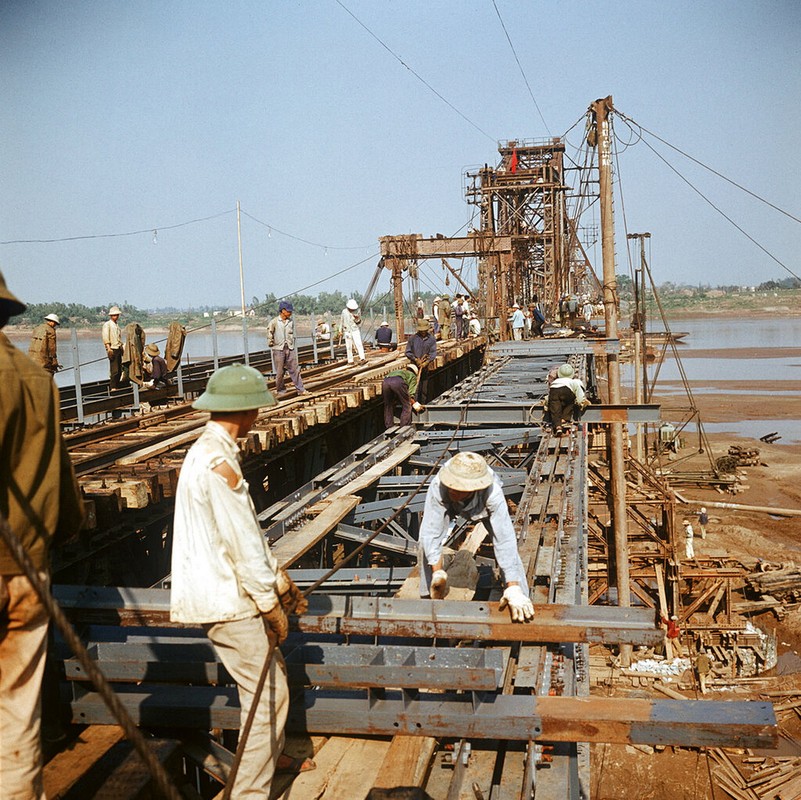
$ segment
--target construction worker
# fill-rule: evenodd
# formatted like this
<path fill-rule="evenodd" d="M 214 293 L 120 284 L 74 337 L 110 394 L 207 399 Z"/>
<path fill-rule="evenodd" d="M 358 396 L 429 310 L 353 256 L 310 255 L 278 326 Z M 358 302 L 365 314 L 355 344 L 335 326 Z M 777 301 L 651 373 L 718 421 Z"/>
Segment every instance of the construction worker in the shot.
<path fill-rule="evenodd" d="M 414 364 L 409 364 L 402 368 L 389 372 L 382 382 L 382 394 L 384 406 L 384 418 L 385 428 L 390 428 L 394 423 L 394 407 L 399 403 L 401 407 L 400 420 L 399 424 L 402 426 L 410 424 L 412 411 L 419 413 L 425 409 L 415 398 L 417 390 L 419 368 Z"/>
<path fill-rule="evenodd" d="M 470 337 L 475 337 L 481 335 L 482 328 L 481 327 L 481 323 L 474 312 L 470 312 L 470 316 L 468 329 Z"/>
<path fill-rule="evenodd" d="M 279 304 L 279 314 L 268 323 L 267 343 L 271 350 L 275 375 L 277 396 L 282 397 L 285 393 L 285 383 L 284 379 L 285 371 L 289 373 L 290 378 L 299 394 L 306 394 L 300 373 L 294 329 L 294 324 L 292 320 L 293 304 L 283 299 Z"/>
<path fill-rule="evenodd" d="M 33 329 L 28 355 L 33 361 L 52 375 L 56 373 L 61 367 L 58 361 L 57 350 L 56 327 L 60 325 L 60 318 L 54 312 L 44 316 L 44 322 Z"/>
<path fill-rule="evenodd" d="M 441 333 L 440 339 L 444 341 L 450 339 L 451 317 L 451 304 L 448 295 L 443 295 L 439 302 L 437 314 Z"/>
<path fill-rule="evenodd" d="M 409 337 L 405 353 L 406 358 L 418 367 L 419 371 L 417 397 L 420 402 L 424 404 L 427 400 L 428 372 L 436 357 L 437 351 L 436 339 L 431 332 L 429 320 L 425 319 L 417 319 L 416 333 Z"/>
<path fill-rule="evenodd" d="M 14 347 L 4 333 L 0 332 L 0 525 L 20 543 L 41 580 L 43 592 L 49 589 L 49 547 L 54 540 L 66 539 L 78 532 L 82 519 L 82 503 L 60 431 L 59 397 L 51 375 Z M 0 539 L 0 744 L 0 798 L 43 798 L 40 734 L 42 677 L 45 669 L 48 616 L 39 594 L 6 544 Z M 10 292 L 0 272 L 0 328 L 4 327 L 10 317 L 22 313 L 27 307 Z"/>
<path fill-rule="evenodd" d="M 523 331 L 525 322 L 523 313 L 518 303 L 516 301 L 511 308 L 509 320 L 512 330 L 513 340 L 520 341 L 523 339 Z"/>
<path fill-rule="evenodd" d="M 353 350 L 355 345 L 361 363 L 366 363 L 364 348 L 360 329 L 361 317 L 359 313 L 359 305 L 356 300 L 351 298 L 347 301 L 345 309 L 343 309 L 341 317 L 341 335 L 344 336 L 348 364 L 354 363 L 354 359 Z"/>
<path fill-rule="evenodd" d="M 392 339 L 393 335 L 392 330 L 389 326 L 388 321 L 383 320 L 375 334 L 376 343 L 382 352 L 389 352 L 392 348 Z"/>
<path fill-rule="evenodd" d="M 557 376 L 550 384 L 548 395 L 547 405 L 553 432 L 557 435 L 564 434 L 572 422 L 575 406 L 582 408 L 589 404 L 581 381 L 575 377 L 573 366 L 566 362 L 557 369 Z"/>
<path fill-rule="evenodd" d="M 166 386 L 169 384 L 168 375 L 169 371 L 165 360 L 160 354 L 159 346 L 155 344 L 149 344 L 144 348 L 145 358 L 143 365 L 144 370 L 148 373 L 151 379 L 143 383 L 143 388 L 150 389 Z"/>
<path fill-rule="evenodd" d="M 253 702 L 257 709 L 231 796 L 239 798 L 268 798 L 284 741 L 284 730 L 289 703 L 285 664 L 277 646 L 288 636 L 287 608 L 303 613 L 305 600 L 273 556 L 259 524 L 239 462 L 238 438 L 246 436 L 262 408 L 276 403 L 259 371 L 248 366 L 237 364 L 219 368 L 209 379 L 205 392 L 192 404 L 195 409 L 211 412 L 211 419 L 184 459 L 177 488 L 173 534 L 171 608 L 171 621 L 203 628 L 224 666 L 237 683 L 243 727 Z M 261 697 L 254 698 L 254 689 L 269 658 L 269 670 Z"/>
<path fill-rule="evenodd" d="M 120 385 L 122 370 L 123 342 L 118 320 L 121 314 L 120 308 L 115 305 L 110 308 L 108 312 L 109 319 L 102 325 L 102 340 L 108 356 L 110 373 L 109 387 L 112 392 L 122 389 Z"/>
<path fill-rule="evenodd" d="M 695 559 L 694 546 L 694 531 L 688 519 L 684 519 L 682 523 L 684 529 L 685 549 L 685 559 Z"/>
<path fill-rule="evenodd" d="M 500 480 L 480 454 L 464 451 L 458 453 L 446 462 L 432 481 L 427 492 L 419 537 L 420 597 L 444 598 L 447 592 L 448 576 L 443 563 L 443 548 L 453 522 L 459 516 L 469 520 L 482 521 L 490 529 L 497 563 L 503 574 L 505 588 L 500 608 L 509 608 L 512 621 L 523 622 L 533 619 L 534 609 L 528 595 L 526 574 L 517 547 L 516 536 Z"/>
<path fill-rule="evenodd" d="M 698 520 L 700 531 L 700 535 L 701 539 L 706 539 L 706 527 L 709 521 L 706 507 L 701 507 L 698 516 Z"/>

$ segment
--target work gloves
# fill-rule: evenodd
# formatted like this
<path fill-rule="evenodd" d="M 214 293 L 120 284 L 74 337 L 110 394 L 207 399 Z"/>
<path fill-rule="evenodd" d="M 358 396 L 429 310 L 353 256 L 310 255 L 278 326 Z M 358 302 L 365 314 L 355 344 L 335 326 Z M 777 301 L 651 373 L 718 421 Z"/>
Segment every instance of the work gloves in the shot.
<path fill-rule="evenodd" d="M 447 594 L 448 578 L 446 570 L 438 569 L 433 572 L 430 588 L 430 594 L 432 599 L 444 599 L 446 592 Z"/>
<path fill-rule="evenodd" d="M 585 398 L 581 400 L 578 404 L 579 408 L 583 411 L 584 410 L 590 405 L 591 405 L 591 401 L 587 398 L 585 396 Z"/>
<path fill-rule="evenodd" d="M 279 603 L 286 615 L 302 615 L 308 610 L 308 601 L 284 569 L 280 569 L 277 575 L 275 589 L 279 599 Z"/>
<path fill-rule="evenodd" d="M 534 614 L 533 604 L 523 591 L 519 585 L 510 585 L 505 590 L 499 605 L 499 610 L 502 610 L 508 606 L 512 622 L 525 622 L 533 618 Z"/>
<path fill-rule="evenodd" d="M 271 631 L 274 635 L 279 645 L 285 641 L 287 637 L 289 629 L 289 624 L 287 616 L 280 602 L 267 612 L 262 612 L 264 617 Z"/>
<path fill-rule="evenodd" d="M 412 407 L 415 413 L 419 414 L 425 411 L 425 406 L 416 401 L 412 403 Z"/>

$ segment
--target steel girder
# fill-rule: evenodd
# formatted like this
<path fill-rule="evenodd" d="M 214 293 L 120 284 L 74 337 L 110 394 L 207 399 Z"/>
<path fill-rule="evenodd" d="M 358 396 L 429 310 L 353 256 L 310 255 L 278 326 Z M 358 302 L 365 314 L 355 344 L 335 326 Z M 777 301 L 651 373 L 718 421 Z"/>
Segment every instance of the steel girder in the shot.
<path fill-rule="evenodd" d="M 543 408 L 541 404 L 484 402 L 479 401 L 466 404 L 430 404 L 419 417 L 420 422 L 428 424 L 457 425 L 513 425 L 536 426 L 542 423 Z M 589 406 L 581 413 L 580 422 L 608 424 L 615 423 L 656 423 L 660 421 L 660 406 L 655 404 L 635 405 L 617 405 L 599 404 Z"/>

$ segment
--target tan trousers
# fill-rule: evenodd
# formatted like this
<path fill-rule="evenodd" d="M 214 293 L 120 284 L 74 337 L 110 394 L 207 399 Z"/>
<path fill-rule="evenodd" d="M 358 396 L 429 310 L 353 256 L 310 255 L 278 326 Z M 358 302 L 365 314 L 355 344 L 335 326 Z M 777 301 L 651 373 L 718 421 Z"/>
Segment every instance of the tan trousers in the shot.
<path fill-rule="evenodd" d="M 45 800 L 42 779 L 42 759 L 40 739 L 41 705 L 41 686 L 45 663 L 48 617 L 45 609 L 26 576 L 20 575 L 0 575 L 0 799 L 5 800 Z M 41 578 L 47 582 L 47 573 L 41 573 Z"/>
<path fill-rule="evenodd" d="M 289 697 L 285 665 L 280 652 L 276 650 L 271 662 L 270 669 L 237 775 L 232 797 L 242 800 L 253 798 L 265 800 L 269 795 L 277 760 L 283 749 L 285 727 L 289 704 Z M 219 657 L 237 684 L 241 709 L 240 729 L 244 727 L 269 647 L 267 633 L 268 627 L 261 616 L 246 619 L 203 626 Z"/>

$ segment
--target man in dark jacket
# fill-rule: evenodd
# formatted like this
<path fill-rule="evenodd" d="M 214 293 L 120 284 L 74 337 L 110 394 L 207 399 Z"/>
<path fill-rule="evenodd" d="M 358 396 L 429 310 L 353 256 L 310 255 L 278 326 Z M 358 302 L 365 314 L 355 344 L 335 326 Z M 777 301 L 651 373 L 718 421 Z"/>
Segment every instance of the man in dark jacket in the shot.
<path fill-rule="evenodd" d="M 408 339 L 405 355 L 407 359 L 418 367 L 419 371 L 417 397 L 418 401 L 424 404 L 427 400 L 427 387 L 428 377 L 427 373 L 430 365 L 436 357 L 437 351 L 436 338 L 431 334 L 429 321 L 425 319 L 418 319 L 417 324 L 417 332 Z"/>
<path fill-rule="evenodd" d="M 60 433 L 59 397 L 51 375 L 20 352 L 0 331 L 0 521 L 21 544 L 46 586 L 49 576 L 49 550 L 52 540 L 72 536 L 81 527 L 82 505 L 69 458 Z M 39 595 L 4 541 L 0 539 L 0 742 L 0 793 L 3 797 L 26 798 L 43 797 L 40 734 L 41 707 L 40 697 L 45 661 L 48 615 Z M 27 307 L 10 292 L 0 272 L 0 328 Z"/>

